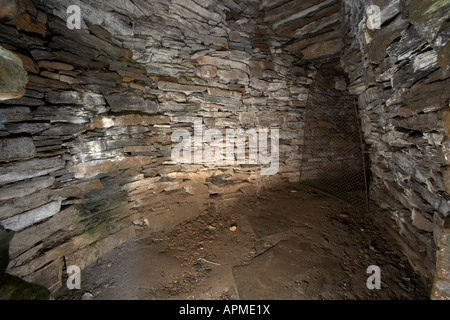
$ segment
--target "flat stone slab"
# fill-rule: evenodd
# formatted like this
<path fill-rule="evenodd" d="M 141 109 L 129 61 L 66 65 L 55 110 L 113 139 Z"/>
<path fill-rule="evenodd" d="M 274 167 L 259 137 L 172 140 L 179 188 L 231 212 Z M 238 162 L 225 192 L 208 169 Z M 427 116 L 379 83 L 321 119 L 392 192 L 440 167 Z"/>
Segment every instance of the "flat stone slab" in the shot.
<path fill-rule="evenodd" d="M 25 87 L 28 81 L 27 74 L 23 67 L 22 62 L 19 57 L 10 51 L 0 46 L 0 101 L 5 100 L 12 99 L 16 99 L 24 96 L 25 92 Z"/>
<path fill-rule="evenodd" d="M 36 154 L 36 149 L 32 138 L 28 137 L 21 137 L 23 138 L 5 139 L 0 139 L 0 161 L 8 161 L 25 159 L 29 159 L 33 158 Z"/>

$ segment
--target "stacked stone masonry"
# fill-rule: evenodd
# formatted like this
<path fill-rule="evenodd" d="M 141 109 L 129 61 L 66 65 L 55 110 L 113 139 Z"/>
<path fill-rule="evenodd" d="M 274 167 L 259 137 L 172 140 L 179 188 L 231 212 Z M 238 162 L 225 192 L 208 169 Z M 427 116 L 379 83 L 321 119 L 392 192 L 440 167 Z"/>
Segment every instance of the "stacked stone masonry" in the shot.
<path fill-rule="evenodd" d="M 368 5 L 360 1 L 346 0 L 344 6 L 346 29 L 346 44 L 341 61 L 352 81 L 351 90 L 359 96 L 359 105 L 363 131 L 371 160 L 371 186 L 370 195 L 376 204 L 387 211 L 388 222 L 401 236 L 401 240 L 411 262 L 429 284 L 435 276 L 436 253 L 445 219 L 449 215 L 450 205 L 448 167 L 450 163 L 448 118 L 450 94 L 450 62 L 444 55 L 448 47 L 448 28 L 445 24 L 450 7 L 449 1 L 373 1 L 380 9 L 380 28 L 374 29 L 368 28 L 367 15 Z"/>
<path fill-rule="evenodd" d="M 362 128 L 371 160 L 370 194 L 375 203 L 387 212 L 383 218 L 399 233 L 411 262 L 429 283 L 434 277 L 437 244 L 450 207 L 450 146 L 448 138 L 450 130 L 449 94 L 448 28 L 441 13 L 449 11 L 447 1 L 437 11 L 432 1 L 373 0 L 381 9 L 381 29 L 367 29 L 367 3 L 357 0 L 298 1 L 294 0 L 188 0 L 76 1 L 81 10 L 81 29 L 69 29 L 67 24 L 69 0 L 33 0 L 17 18 L 0 24 L 0 46 L 18 55 L 28 73 L 26 92 L 22 98 L 0 102 L 0 225 L 17 231 L 11 243 L 9 273 L 45 286 L 55 292 L 62 284 L 64 266 L 77 265 L 83 268 L 93 263 L 105 253 L 135 236 L 135 223 L 147 219 L 151 231 L 160 231 L 199 214 L 236 201 L 243 194 L 256 192 L 262 188 L 298 182 L 302 157 L 304 114 L 311 82 L 322 63 L 334 62 L 343 66 L 350 79 L 350 93 L 357 95 Z M 224 133 L 227 129 L 280 128 L 280 165 L 277 175 L 261 176 L 261 165 L 175 164 L 171 160 L 173 130 L 184 129 L 194 133 L 194 122 L 200 120 L 205 128 L 218 129 Z"/>
<path fill-rule="evenodd" d="M 302 138 L 302 121 L 308 90 L 315 69 L 296 67 L 297 57 L 281 47 L 288 39 L 274 34 L 262 21 L 258 5 L 254 2 L 238 4 L 232 1 L 139 1 L 81 2 L 82 24 L 80 31 L 66 26 L 68 1 L 34 1 L 37 13 L 25 12 L 13 20 L 0 25 L 0 45 L 18 55 L 29 75 L 25 97 L 4 101 L 0 104 L 0 223 L 6 228 L 17 231 L 10 248 L 11 262 L 7 272 L 57 291 L 64 267 L 69 265 L 88 266 L 108 251 L 135 236 L 133 222 L 148 219 L 151 231 L 159 231 L 211 209 L 222 199 L 223 203 L 232 202 L 245 192 L 253 193 L 262 187 L 298 181 Z M 172 133 L 176 128 L 192 131 L 195 120 L 201 120 L 205 128 L 227 129 L 280 128 L 280 167 L 277 175 L 262 177 L 259 165 L 192 165 L 171 163 Z"/>

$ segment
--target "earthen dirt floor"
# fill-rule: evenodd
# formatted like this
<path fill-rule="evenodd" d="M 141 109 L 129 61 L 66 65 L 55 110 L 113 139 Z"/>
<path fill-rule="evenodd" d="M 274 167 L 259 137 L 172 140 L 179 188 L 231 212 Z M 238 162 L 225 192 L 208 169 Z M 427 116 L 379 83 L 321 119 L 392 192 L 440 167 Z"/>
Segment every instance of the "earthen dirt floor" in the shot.
<path fill-rule="evenodd" d="M 235 204 L 206 212 L 195 219 L 178 225 L 174 230 L 157 234 L 149 234 L 144 227 L 138 227 L 136 240 L 125 244 L 109 253 L 96 264 L 82 271 L 82 289 L 73 291 L 63 290 L 57 299 L 76 299 L 117 300 L 140 299 L 145 300 L 196 299 L 221 299 L 270 300 L 274 299 L 301 300 L 329 300 L 428 299 L 428 292 L 419 276 L 411 267 L 401 249 L 386 231 L 375 226 L 369 213 L 357 212 L 344 203 L 310 190 L 288 188 L 283 190 L 266 191 L 254 196 L 244 196 Z M 367 268 L 372 265 L 379 266 L 381 271 L 381 290 L 368 290 L 367 285 Z"/>

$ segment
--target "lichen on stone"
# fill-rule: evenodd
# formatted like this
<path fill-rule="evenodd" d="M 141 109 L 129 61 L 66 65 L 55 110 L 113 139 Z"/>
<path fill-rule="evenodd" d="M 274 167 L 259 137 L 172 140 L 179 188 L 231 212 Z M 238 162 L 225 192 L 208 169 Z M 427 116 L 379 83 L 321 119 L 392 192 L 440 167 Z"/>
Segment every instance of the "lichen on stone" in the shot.
<path fill-rule="evenodd" d="M 446 36 L 449 27 L 447 21 L 450 15 L 450 0 L 411 0 L 409 11 L 411 22 L 417 30 L 419 34 L 437 49 L 442 48 L 448 40 Z"/>
<path fill-rule="evenodd" d="M 0 46 L 0 100 L 14 99 L 22 97 L 25 93 L 25 87 L 28 81 L 28 77 L 27 73 L 24 69 L 23 64 L 19 57 L 12 52 Z"/>

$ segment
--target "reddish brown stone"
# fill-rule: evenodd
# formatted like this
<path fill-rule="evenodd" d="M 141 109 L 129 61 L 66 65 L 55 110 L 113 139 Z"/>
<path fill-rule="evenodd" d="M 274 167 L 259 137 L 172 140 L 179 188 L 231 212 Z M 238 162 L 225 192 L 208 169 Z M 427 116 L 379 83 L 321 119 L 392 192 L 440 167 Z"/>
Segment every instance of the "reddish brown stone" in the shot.
<path fill-rule="evenodd" d="M 125 83 L 130 83 L 134 82 L 135 79 L 131 77 L 125 76 L 122 78 L 122 82 Z"/>
<path fill-rule="evenodd" d="M 341 51 L 342 40 L 340 39 L 334 39 L 336 40 L 332 40 L 323 42 L 319 42 L 312 45 L 308 47 L 301 51 L 301 52 L 307 60 L 308 59 L 315 59 L 340 53 Z"/>
<path fill-rule="evenodd" d="M 28 57 L 22 54 L 16 52 L 15 54 L 20 58 L 23 64 L 24 69 L 28 72 L 33 72 L 31 73 L 39 74 L 39 68 L 35 61 Z"/>
<path fill-rule="evenodd" d="M 47 27 L 44 25 L 38 22 L 27 13 L 25 13 L 8 22 L 7 24 L 11 24 L 15 26 L 20 30 L 23 30 L 27 32 L 37 34 L 43 36 L 41 37 L 45 37 L 47 33 Z"/>
<path fill-rule="evenodd" d="M 75 68 L 71 65 L 66 63 L 54 61 L 50 61 L 42 60 L 38 63 L 40 68 L 44 68 L 58 70 L 71 71 Z"/>
<path fill-rule="evenodd" d="M 448 108 L 443 111 L 443 123 L 444 129 L 446 132 L 448 137 L 450 137 L 450 108 L 449 110 Z"/>

